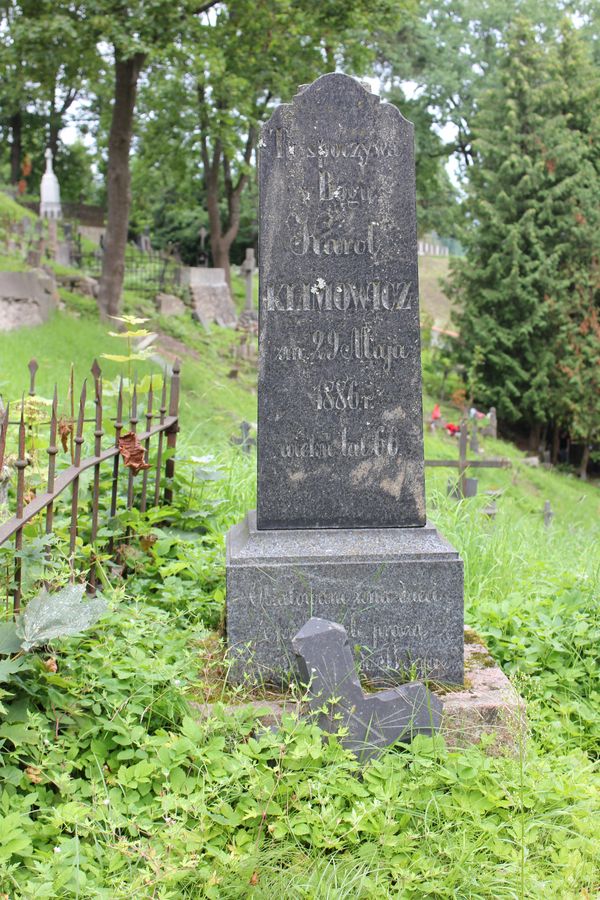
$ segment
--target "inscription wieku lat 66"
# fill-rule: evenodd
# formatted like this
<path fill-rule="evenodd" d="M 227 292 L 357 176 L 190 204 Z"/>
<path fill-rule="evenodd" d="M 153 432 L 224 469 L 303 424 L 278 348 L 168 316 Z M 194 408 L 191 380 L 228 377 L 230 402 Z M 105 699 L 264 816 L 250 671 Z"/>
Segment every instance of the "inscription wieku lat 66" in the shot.
<path fill-rule="evenodd" d="M 359 460 L 383 457 L 396 458 L 401 450 L 396 427 L 379 424 L 367 430 L 360 428 L 352 431 L 349 426 L 344 425 L 334 434 L 332 429 L 325 430 L 319 434 L 307 434 L 304 429 L 299 429 L 291 440 L 282 441 L 279 446 L 279 456 L 285 459 L 333 459 L 337 458 Z"/>

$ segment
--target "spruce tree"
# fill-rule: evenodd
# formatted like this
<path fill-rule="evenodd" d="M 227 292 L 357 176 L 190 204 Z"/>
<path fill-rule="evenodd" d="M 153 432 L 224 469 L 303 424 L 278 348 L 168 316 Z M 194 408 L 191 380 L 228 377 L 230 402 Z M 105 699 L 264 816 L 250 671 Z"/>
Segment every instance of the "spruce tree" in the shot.
<path fill-rule="evenodd" d="M 553 368 L 552 335 L 557 323 L 547 302 L 549 269 L 544 264 L 546 245 L 540 230 L 539 214 L 548 175 L 539 143 L 544 124 L 546 88 L 549 78 L 548 57 L 529 24 L 521 20 L 514 25 L 500 70 L 498 85 L 487 94 L 474 124 L 476 160 L 469 173 L 468 228 L 463 238 L 467 255 L 455 265 L 450 291 L 460 310 L 458 316 L 461 338 L 459 356 L 468 367 L 476 352 L 482 359 L 475 402 L 496 406 L 500 418 L 509 422 L 527 421 L 531 427 L 533 445 L 537 444 L 540 425 L 548 419 Z"/>
<path fill-rule="evenodd" d="M 541 137 L 541 147 L 547 173 L 547 186 L 539 209 L 538 222 L 545 248 L 545 264 L 550 285 L 546 301 L 553 311 L 556 328 L 553 335 L 554 370 L 551 374 L 551 409 L 555 429 L 566 426 L 574 441 L 583 445 L 580 473 L 585 478 L 592 444 L 600 438 L 600 203 L 600 90 L 597 70 L 585 45 L 580 40 L 572 27 L 564 26 L 558 46 L 550 53 L 551 79 L 547 89 L 547 104 L 551 113 L 546 119 Z"/>

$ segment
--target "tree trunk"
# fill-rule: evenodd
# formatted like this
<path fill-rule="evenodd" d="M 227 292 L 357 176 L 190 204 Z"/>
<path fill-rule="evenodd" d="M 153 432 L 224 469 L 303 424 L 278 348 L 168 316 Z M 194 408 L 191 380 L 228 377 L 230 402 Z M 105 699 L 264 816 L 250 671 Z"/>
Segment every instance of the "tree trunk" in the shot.
<path fill-rule="evenodd" d="M 537 453 L 539 449 L 541 432 L 541 424 L 538 422 L 532 424 L 530 429 L 529 440 L 529 449 L 532 451 Z"/>
<path fill-rule="evenodd" d="M 22 119 L 21 112 L 19 111 L 10 118 L 11 139 L 10 160 L 10 178 L 11 184 L 17 184 L 21 177 L 22 138 Z"/>
<path fill-rule="evenodd" d="M 224 236 L 217 236 L 216 239 L 211 239 L 211 249 L 213 261 L 213 265 L 217 268 L 223 268 L 226 282 L 231 287 L 231 271 L 229 254 L 231 245 L 225 241 Z"/>
<path fill-rule="evenodd" d="M 579 477 L 583 480 L 587 480 L 587 470 L 590 457 L 590 444 L 586 441 L 584 448 L 579 470 Z"/>
<path fill-rule="evenodd" d="M 554 466 L 557 466 L 560 447 L 560 428 L 557 422 L 554 426 L 552 441 L 551 461 Z"/>
<path fill-rule="evenodd" d="M 128 59 L 119 59 L 115 50 L 115 87 L 111 126 L 109 136 L 107 187 L 108 210 L 106 231 L 104 237 L 104 249 L 98 299 L 101 315 L 119 315 L 121 302 L 130 205 L 130 180 L 129 159 L 138 79 L 145 59 L 145 54 L 139 53 Z"/>
<path fill-rule="evenodd" d="M 62 123 L 62 119 L 55 114 L 52 114 L 49 123 L 49 132 L 48 145 L 53 155 L 53 160 L 56 160 L 58 152 L 58 138 Z"/>

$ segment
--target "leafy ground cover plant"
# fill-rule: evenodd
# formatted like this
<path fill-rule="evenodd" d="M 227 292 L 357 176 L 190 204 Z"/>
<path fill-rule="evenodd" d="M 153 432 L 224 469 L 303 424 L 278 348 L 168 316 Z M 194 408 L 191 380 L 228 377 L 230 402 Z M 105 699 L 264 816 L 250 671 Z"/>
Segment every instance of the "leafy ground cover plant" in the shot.
<path fill-rule="evenodd" d="M 202 462 L 183 448 L 175 505 L 162 515 L 127 513 L 128 546 L 110 572 L 110 615 L 83 635 L 47 645 L 56 670 L 36 655 L 36 665 L 3 687 L 6 712 L 0 725 L 0 886 L 9 896 L 125 898 L 135 891 L 144 897 L 453 898 L 594 897 L 600 877 L 596 820 L 600 812 L 600 778 L 595 763 L 596 727 L 593 719 L 563 708 L 565 700 L 593 703 L 592 686 L 579 680 L 597 646 L 592 606 L 593 566 L 584 561 L 576 572 L 562 556 L 565 536 L 532 533 L 530 521 L 519 527 L 519 512 L 483 529 L 477 504 L 456 504 L 432 494 L 434 516 L 467 560 L 468 619 L 488 635 L 495 652 L 528 695 L 532 735 L 520 758 L 489 758 L 481 748 L 449 753 L 440 740 L 419 739 L 407 750 L 391 750 L 362 770 L 333 737 L 324 741 L 315 727 L 289 717 L 278 733 L 256 732 L 256 720 L 246 712 L 200 720 L 189 701 L 216 698 L 208 667 L 212 636 L 223 608 L 223 534 L 253 500 L 253 462 L 238 451 Z M 519 528 L 528 531 L 529 544 L 518 544 Z M 587 623 L 568 635 L 565 622 Z"/>
<path fill-rule="evenodd" d="M 210 339 L 180 323 L 172 327 L 201 357 L 184 365 L 183 432 L 177 449 L 175 498 L 171 507 L 142 514 L 119 507 L 119 522 L 103 525 L 102 542 L 127 529 L 113 551 L 98 554 L 99 577 L 110 612 L 82 635 L 50 640 L 28 656 L 28 664 L 0 687 L 0 892 L 10 897 L 145 898 L 470 898 L 594 898 L 600 886 L 598 707 L 598 489 L 560 474 L 523 469 L 516 450 L 501 442 L 486 442 L 486 453 L 512 456 L 513 471 L 482 473 L 481 486 L 504 488 L 494 523 L 481 516 L 482 499 L 457 504 L 445 497 L 446 472 L 428 472 L 429 514 L 465 559 L 467 620 L 487 639 L 494 654 L 527 698 L 531 736 L 517 758 L 489 758 L 481 747 L 450 753 L 439 740 L 418 740 L 409 749 L 391 750 L 362 770 L 333 737 L 324 741 L 313 726 L 288 718 L 279 732 L 257 734 L 255 718 L 243 712 L 200 720 L 192 702 L 233 699 L 223 683 L 226 667 L 219 640 L 224 604 L 224 534 L 255 503 L 254 460 L 228 444 L 242 417 L 253 421 L 255 386 L 249 369 L 231 376 L 230 334 L 215 328 Z M 26 600 L 36 596 L 44 566 L 53 591 L 68 581 L 67 520 L 57 508 L 55 536 L 49 544 L 34 521 L 25 541 Z M 77 328 L 82 373 L 103 341 L 103 326 L 81 319 Z M 74 354 L 72 319 L 62 314 L 38 332 Z M 85 506 L 88 497 L 83 479 L 77 561 L 84 569 L 90 562 Z M 428 456 L 456 457 L 456 447 L 447 437 L 427 435 Z M 30 342 L 12 336 L 11 357 L 27 365 Z M 550 530 L 542 527 L 541 508 L 546 495 L 557 513 Z M 40 390 L 49 397 L 57 371 L 39 373 Z M 11 560 L 0 554 L 0 573 L 9 572 Z M 49 353 L 47 365 L 60 363 Z"/>

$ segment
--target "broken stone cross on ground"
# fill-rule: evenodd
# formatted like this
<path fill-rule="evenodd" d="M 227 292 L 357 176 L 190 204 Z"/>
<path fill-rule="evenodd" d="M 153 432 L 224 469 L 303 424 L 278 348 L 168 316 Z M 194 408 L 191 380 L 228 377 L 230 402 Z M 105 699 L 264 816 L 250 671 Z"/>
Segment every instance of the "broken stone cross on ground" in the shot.
<path fill-rule="evenodd" d="M 463 683 L 463 566 L 457 552 L 426 519 L 424 471 L 413 125 L 393 106 L 383 102 L 354 79 L 335 72 L 301 88 L 290 103 L 280 105 L 263 128 L 259 143 L 259 348 L 258 488 L 257 509 L 229 531 L 227 542 L 227 637 L 233 660 L 232 677 L 287 684 L 298 672 L 291 639 L 315 616 L 345 626 L 351 646 L 357 646 L 360 671 L 371 683 L 383 685 L 424 677 L 451 684 Z"/>
<path fill-rule="evenodd" d="M 364 762 L 383 748 L 399 740 L 409 742 L 417 733 L 430 735 L 439 729 L 442 717 L 442 702 L 421 683 L 413 683 L 368 694 L 364 693 L 355 670 L 354 660 L 345 628 L 341 625 L 318 618 L 311 618 L 292 639 L 292 647 L 297 657 L 301 680 L 310 687 L 311 698 L 310 703 L 311 711 L 318 716 L 318 724 L 325 731 L 336 733 L 342 728 L 348 731 L 342 739 L 342 744 Z"/>

